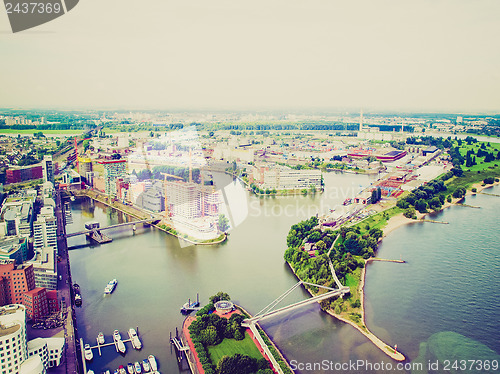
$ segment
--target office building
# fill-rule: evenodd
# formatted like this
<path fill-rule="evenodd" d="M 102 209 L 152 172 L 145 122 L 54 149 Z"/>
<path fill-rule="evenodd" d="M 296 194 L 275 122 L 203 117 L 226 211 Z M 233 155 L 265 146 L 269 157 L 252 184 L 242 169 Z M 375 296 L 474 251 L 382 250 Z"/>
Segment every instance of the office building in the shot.
<path fill-rule="evenodd" d="M 54 183 L 54 170 L 52 156 L 50 155 L 44 155 L 42 163 L 42 170 L 43 174 L 44 182 L 49 182 Z"/>
<path fill-rule="evenodd" d="M 104 166 L 104 178 L 105 188 L 104 190 L 107 195 L 114 198 L 117 194 L 116 178 L 126 178 L 126 159 L 121 159 L 119 160 L 115 160 L 97 161 Z"/>
<path fill-rule="evenodd" d="M 16 265 L 14 261 L 9 262 L 5 261 L 0 261 L 0 284 L 1 292 L 3 296 L 2 305 L 13 304 L 22 304 L 24 298 L 23 294 L 34 289 L 35 285 L 34 269 L 32 264 L 24 264 Z"/>
<path fill-rule="evenodd" d="M 34 240 L 34 248 L 35 252 L 39 251 L 45 247 L 50 247 L 57 250 L 57 224 L 56 219 L 54 215 L 54 210 L 52 206 L 45 206 L 41 208 L 41 211 L 37 219 L 33 224 Z"/>

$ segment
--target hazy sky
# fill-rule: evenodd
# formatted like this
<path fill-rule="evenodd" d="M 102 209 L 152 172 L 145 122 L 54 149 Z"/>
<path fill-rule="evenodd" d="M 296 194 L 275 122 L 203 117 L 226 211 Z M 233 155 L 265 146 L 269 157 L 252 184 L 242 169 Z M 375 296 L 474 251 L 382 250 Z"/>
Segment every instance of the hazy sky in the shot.
<path fill-rule="evenodd" d="M 73 10 L 56 20 L 28 31 L 12 34 L 4 7 L 0 12 L 0 107 L 97 107 L 186 109 L 226 108 L 362 108 L 366 110 L 400 110 L 476 112 L 490 111 L 500 112 L 500 0 L 302 0 L 226 0 L 82 0 Z"/>

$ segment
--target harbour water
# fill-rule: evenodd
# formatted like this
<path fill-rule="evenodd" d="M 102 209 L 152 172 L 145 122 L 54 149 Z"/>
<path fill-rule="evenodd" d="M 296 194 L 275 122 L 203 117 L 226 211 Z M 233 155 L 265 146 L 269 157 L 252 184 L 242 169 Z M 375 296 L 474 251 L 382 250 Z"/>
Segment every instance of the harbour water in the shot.
<path fill-rule="evenodd" d="M 181 326 L 184 317 L 178 312 L 189 296 L 194 299 L 199 292 L 201 304 L 218 291 L 228 292 L 234 300 L 252 313 L 257 312 L 297 282 L 283 260 L 287 233 L 291 225 L 321 210 L 340 209 L 343 200 L 371 182 L 371 176 L 329 173 L 325 177 L 327 189 L 323 195 L 300 197 L 259 198 L 248 195 L 249 214 L 241 224 L 230 231 L 229 241 L 220 245 L 181 247 L 177 239 L 155 229 L 138 227 L 135 233 L 129 228 L 109 232 L 114 242 L 99 246 L 87 246 L 84 237 L 68 239 L 73 280 L 80 284 L 83 300 L 82 308 L 77 308 L 78 332 L 84 341 L 93 344 L 99 331 L 103 331 L 107 342 L 111 342 L 113 329 L 119 329 L 124 337 L 128 328 L 138 326 L 143 345 L 142 351 L 135 351 L 128 343 L 126 356 L 122 357 L 111 347 L 104 348 L 102 358 L 95 351 L 93 360 L 87 365 L 97 373 L 145 358 L 150 354 L 157 356 L 161 373 L 179 373 L 177 362 L 169 343 L 169 333 Z M 407 259 L 409 264 L 369 264 L 366 287 L 368 326 L 390 344 L 398 344 L 399 349 L 413 360 L 418 356 L 420 343 L 439 331 L 454 331 L 485 344 L 498 353 L 500 349 L 495 333 L 498 329 L 499 281 L 495 276 L 500 268 L 500 261 L 496 255 L 500 244 L 495 234 L 496 222 L 495 206 L 500 206 L 500 198 L 481 195 L 467 199 L 468 204 L 485 206 L 481 209 L 457 207 L 441 213 L 439 219 L 449 221 L 451 225 L 418 224 L 398 229 L 383 241 L 380 257 Z M 268 320 L 263 326 L 289 360 L 299 363 L 328 361 L 339 363 L 360 359 L 377 362 L 390 360 L 353 328 L 323 313 L 314 305 Z M 124 215 L 100 204 L 85 201 L 73 203 L 73 223 L 66 228 L 68 232 L 80 231 L 86 221 L 97 220 L 104 226 L 125 221 Z M 120 282 L 112 295 L 103 296 L 104 286 L 115 277 Z M 298 290 L 285 300 L 292 303 L 309 296 Z M 297 370 L 298 374 L 332 372 L 327 370 Z M 392 292 L 385 291 L 388 284 Z"/>

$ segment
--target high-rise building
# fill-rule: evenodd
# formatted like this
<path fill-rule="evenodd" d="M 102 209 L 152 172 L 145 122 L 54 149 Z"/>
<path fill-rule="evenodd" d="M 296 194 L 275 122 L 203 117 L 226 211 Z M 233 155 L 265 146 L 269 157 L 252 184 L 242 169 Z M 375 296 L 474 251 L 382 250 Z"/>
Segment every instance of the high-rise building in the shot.
<path fill-rule="evenodd" d="M 54 211 L 52 206 L 46 206 L 41 209 L 41 211 L 39 215 L 33 226 L 34 236 L 34 248 L 35 252 L 40 251 L 44 247 L 50 247 L 57 250 L 57 224 L 56 219 L 54 215 Z"/>
<path fill-rule="evenodd" d="M 187 220 L 196 218 L 209 216 L 213 217 L 218 216 L 221 204 L 223 200 L 220 192 L 214 191 L 213 186 L 204 186 L 192 182 L 172 181 L 166 181 L 166 190 L 168 210 L 169 214 L 173 217 Z"/>
<path fill-rule="evenodd" d="M 104 166 L 104 172 L 105 192 L 108 196 L 112 197 L 116 197 L 117 189 L 116 178 L 126 178 L 126 159 L 121 159 L 117 160 L 97 161 Z"/>
<path fill-rule="evenodd" d="M 43 174 L 44 182 L 50 181 L 50 182 L 54 183 L 54 172 L 52 156 L 50 155 L 44 155 L 42 163 Z"/>

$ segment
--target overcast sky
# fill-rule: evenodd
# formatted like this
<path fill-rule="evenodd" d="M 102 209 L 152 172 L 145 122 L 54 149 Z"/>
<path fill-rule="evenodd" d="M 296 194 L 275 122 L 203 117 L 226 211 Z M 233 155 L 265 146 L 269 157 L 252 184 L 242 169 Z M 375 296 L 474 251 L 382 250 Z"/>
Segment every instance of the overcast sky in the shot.
<path fill-rule="evenodd" d="M 57 107 L 193 109 L 345 108 L 371 110 L 392 110 L 478 112 L 500 112 L 500 0 L 265 0 L 149 0 L 82 0 L 73 10 L 58 19 L 28 31 L 12 34 L 4 7 L 0 13 L 0 107 Z"/>

